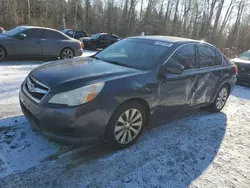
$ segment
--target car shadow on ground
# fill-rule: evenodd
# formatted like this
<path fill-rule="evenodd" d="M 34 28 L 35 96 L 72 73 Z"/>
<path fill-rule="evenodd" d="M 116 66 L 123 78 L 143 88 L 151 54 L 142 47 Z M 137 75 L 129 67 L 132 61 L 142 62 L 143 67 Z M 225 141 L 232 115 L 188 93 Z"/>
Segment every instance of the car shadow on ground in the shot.
<path fill-rule="evenodd" d="M 44 163 L 44 167 L 34 167 L 25 172 L 7 176 L 2 182 L 5 187 L 11 187 L 14 181 L 16 186 L 25 187 L 33 187 L 35 186 L 42 187 L 49 184 L 53 187 L 98 187 L 148 187 L 152 186 L 167 187 L 186 187 L 189 185 L 205 171 L 208 166 L 213 165 L 213 161 L 222 143 L 226 130 L 227 118 L 226 114 L 222 113 L 211 114 L 201 111 L 196 111 L 175 119 L 170 122 L 146 130 L 145 132 L 136 144 L 126 149 L 118 151 L 109 149 L 103 145 L 99 145 L 76 150 L 76 152 L 72 152 L 65 162 L 63 157 L 48 158 Z M 52 165 L 49 171 L 47 164 L 51 159 Z M 30 173 L 32 173 L 32 184 L 30 181 Z M 17 181 L 21 176 L 23 180 Z M 45 149 L 49 143 L 45 143 Z"/>
<path fill-rule="evenodd" d="M 165 187 L 186 187 L 202 174 L 207 167 L 212 164 L 223 140 L 226 131 L 227 117 L 224 113 L 211 114 L 204 112 L 181 117 L 166 124 L 158 126 L 145 132 L 141 139 L 134 145 L 127 149 L 120 151 L 110 150 L 104 147 L 96 148 L 91 148 L 75 154 L 75 161 L 68 165 L 66 169 L 52 185 L 56 187 L 65 187 L 72 185 L 80 185 L 83 187 L 103 187 L 107 186 L 118 187 L 137 187 L 154 186 L 154 184 Z M 74 179 L 78 179 L 78 182 L 74 184 Z M 122 181 L 123 186 L 120 185 Z"/>

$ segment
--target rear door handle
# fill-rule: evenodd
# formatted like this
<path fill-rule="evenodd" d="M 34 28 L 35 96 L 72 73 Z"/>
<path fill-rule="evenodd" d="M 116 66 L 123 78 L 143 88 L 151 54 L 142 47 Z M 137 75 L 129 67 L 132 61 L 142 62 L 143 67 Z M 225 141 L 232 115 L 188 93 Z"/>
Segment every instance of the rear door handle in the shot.
<path fill-rule="evenodd" d="M 219 70 L 218 73 L 220 75 L 224 72 L 221 70 Z"/>

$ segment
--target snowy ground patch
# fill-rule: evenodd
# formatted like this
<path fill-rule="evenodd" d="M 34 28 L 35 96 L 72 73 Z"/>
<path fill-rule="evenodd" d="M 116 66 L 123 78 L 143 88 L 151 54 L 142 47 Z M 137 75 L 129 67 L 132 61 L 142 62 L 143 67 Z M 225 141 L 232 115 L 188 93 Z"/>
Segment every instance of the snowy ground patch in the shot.
<path fill-rule="evenodd" d="M 8 61 L 4 62 L 1 62 L 0 67 L 0 152 L 0 177 L 3 177 L 16 171 L 22 171 L 39 164 L 45 158 L 51 155 L 58 153 L 62 153 L 67 151 L 71 148 L 66 147 L 50 142 L 31 130 L 31 128 L 29 124 L 21 112 L 18 95 L 19 90 L 21 84 L 30 71 L 41 64 L 45 63 L 45 61 Z M 94 54 L 96 52 L 89 51 L 85 51 L 83 56 L 89 56 Z"/>

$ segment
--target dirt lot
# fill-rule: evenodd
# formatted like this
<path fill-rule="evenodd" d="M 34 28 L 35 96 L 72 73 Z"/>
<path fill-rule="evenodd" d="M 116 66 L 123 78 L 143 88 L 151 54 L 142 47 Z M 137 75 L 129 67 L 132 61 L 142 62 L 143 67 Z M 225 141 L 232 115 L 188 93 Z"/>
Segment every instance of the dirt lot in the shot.
<path fill-rule="evenodd" d="M 121 187 L 223 187 L 250 188 L 250 88 L 237 86 L 224 109 L 221 113 L 212 114 L 201 111 L 192 112 L 163 125 L 156 126 L 146 131 L 136 145 L 121 151 L 112 151 L 99 146 L 86 146 L 79 148 L 59 145 L 48 141 L 37 133 L 32 131 L 30 126 L 22 114 L 18 102 L 18 91 L 21 83 L 31 70 L 42 63 L 41 61 L 12 61 L 0 63 L 0 187 L 59 187 L 112 187 L 116 188 Z M 85 51 L 84 55 L 92 54 Z"/>

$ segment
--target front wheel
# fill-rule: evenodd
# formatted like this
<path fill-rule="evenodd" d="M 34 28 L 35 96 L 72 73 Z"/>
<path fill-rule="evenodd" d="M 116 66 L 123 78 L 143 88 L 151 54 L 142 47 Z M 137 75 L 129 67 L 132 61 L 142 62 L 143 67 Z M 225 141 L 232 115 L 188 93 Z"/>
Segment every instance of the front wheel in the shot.
<path fill-rule="evenodd" d="M 105 134 L 105 140 L 108 144 L 110 146 L 113 148 L 118 149 L 127 147 L 134 143 L 139 137 L 141 134 L 145 126 L 146 122 L 146 113 L 144 107 L 139 103 L 135 101 L 131 101 L 123 104 L 115 111 L 110 120 L 106 129 Z"/>
<path fill-rule="evenodd" d="M 3 61 L 6 56 L 6 53 L 4 48 L 0 46 L 0 61 Z"/>
<path fill-rule="evenodd" d="M 70 59 L 74 57 L 74 53 L 72 49 L 68 48 L 66 48 L 62 50 L 60 54 L 60 59 Z"/>

